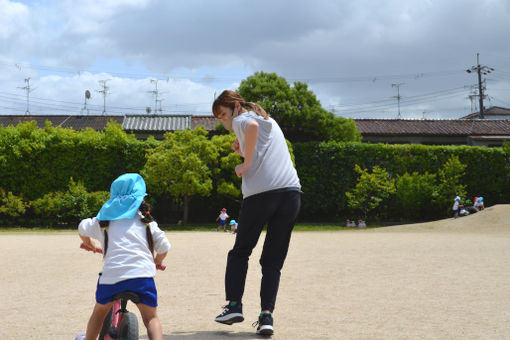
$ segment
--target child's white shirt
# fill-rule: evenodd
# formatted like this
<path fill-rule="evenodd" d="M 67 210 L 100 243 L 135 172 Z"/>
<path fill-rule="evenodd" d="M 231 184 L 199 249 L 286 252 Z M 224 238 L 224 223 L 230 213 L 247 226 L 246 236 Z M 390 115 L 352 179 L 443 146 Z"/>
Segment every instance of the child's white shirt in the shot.
<path fill-rule="evenodd" d="M 457 199 L 454 203 L 453 208 L 452 206 L 452 210 L 458 210 L 459 206 L 459 202 Z"/>
<path fill-rule="evenodd" d="M 156 273 L 156 269 L 153 257 L 148 247 L 146 231 L 147 225 L 141 221 L 142 216 L 139 212 L 135 218 L 129 219 L 123 219 L 110 221 L 107 231 L 108 235 L 108 247 L 104 262 L 102 274 L 99 279 L 99 284 L 113 284 L 127 279 L 138 278 L 147 278 L 154 277 Z M 80 235 L 90 237 L 99 241 L 104 250 L 104 233 L 101 229 L 98 221 L 95 217 L 85 219 L 81 221 L 78 228 Z M 171 246 L 164 233 L 158 226 L 156 222 L 151 222 L 149 225 L 153 239 L 155 252 L 159 254 L 165 253 L 169 250 Z"/>
<path fill-rule="evenodd" d="M 219 218 L 222 220 L 227 220 L 225 219 L 229 217 L 227 213 L 222 213 L 224 212 L 220 213 Z"/>

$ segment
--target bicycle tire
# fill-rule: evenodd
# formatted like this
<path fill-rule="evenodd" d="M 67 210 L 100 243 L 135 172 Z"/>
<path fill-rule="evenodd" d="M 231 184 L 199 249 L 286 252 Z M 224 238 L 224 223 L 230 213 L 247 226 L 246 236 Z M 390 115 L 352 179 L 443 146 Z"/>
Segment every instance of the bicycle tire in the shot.
<path fill-rule="evenodd" d="M 109 313 L 108 313 L 103 322 L 102 328 L 99 335 L 98 340 L 104 340 L 104 336 L 107 334 L 111 327 L 112 323 L 112 309 L 110 309 Z"/>
<path fill-rule="evenodd" d="M 138 322 L 137 318 L 135 314 L 130 312 L 126 312 L 123 316 L 119 326 L 119 340 L 138 340 L 139 332 L 138 326 Z"/>

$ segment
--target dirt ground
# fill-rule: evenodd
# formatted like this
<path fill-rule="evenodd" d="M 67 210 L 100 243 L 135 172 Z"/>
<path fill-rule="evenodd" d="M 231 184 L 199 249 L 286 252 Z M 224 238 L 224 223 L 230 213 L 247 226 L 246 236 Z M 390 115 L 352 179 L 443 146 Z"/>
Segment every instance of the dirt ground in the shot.
<path fill-rule="evenodd" d="M 315 232 L 295 232 L 283 272 L 275 314 L 275 339 L 510 339 L 510 205 L 498 205 L 471 216 L 428 223 L 366 230 Z M 17 233 L 1 232 L 0 239 L 3 260 L 0 270 L 0 339 L 60 339 L 73 340 L 76 334 L 84 330 L 93 305 L 97 274 L 102 267 L 101 255 L 84 252 L 78 248 L 80 241 L 76 233 L 66 232 Z M 210 232 L 167 232 L 172 248 L 166 260 L 167 271 L 158 273 L 156 280 L 159 293 L 159 312 L 165 339 L 199 340 L 204 339 L 257 339 L 252 322 L 257 320 L 259 309 L 260 255 L 262 238 L 251 257 L 244 302 L 245 322 L 231 326 L 218 324 L 213 321 L 224 303 L 223 280 L 227 253 L 234 241 L 233 234 Z M 141 339 L 147 339 L 145 328 L 140 322 Z"/>

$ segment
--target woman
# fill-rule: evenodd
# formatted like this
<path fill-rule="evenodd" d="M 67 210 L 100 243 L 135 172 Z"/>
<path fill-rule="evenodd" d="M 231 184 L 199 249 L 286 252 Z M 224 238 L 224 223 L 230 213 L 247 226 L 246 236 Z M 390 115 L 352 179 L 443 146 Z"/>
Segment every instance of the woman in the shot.
<path fill-rule="evenodd" d="M 226 300 L 230 302 L 224 307 L 224 311 L 214 320 L 228 325 L 245 320 L 242 313 L 242 300 L 246 278 L 249 257 L 258 240 L 264 225 L 267 224 L 267 230 L 260 262 L 262 269 L 262 276 L 260 293 L 261 299 L 261 311 L 258 321 L 257 334 L 270 335 L 274 333 L 273 324 L 273 313 L 280 280 L 280 273 L 286 257 L 292 232 L 301 204 L 301 187 L 297 173 L 293 165 L 285 138 L 279 126 L 264 110 L 260 105 L 245 101 L 238 93 L 226 90 L 214 101 L 212 109 L 214 116 L 219 119 L 227 130 L 234 131 L 237 138 L 231 147 L 245 160 L 234 168 L 237 176 L 242 177 L 242 186 L 243 200 L 238 223 L 238 229 L 235 244 L 228 254 L 225 280 Z"/>

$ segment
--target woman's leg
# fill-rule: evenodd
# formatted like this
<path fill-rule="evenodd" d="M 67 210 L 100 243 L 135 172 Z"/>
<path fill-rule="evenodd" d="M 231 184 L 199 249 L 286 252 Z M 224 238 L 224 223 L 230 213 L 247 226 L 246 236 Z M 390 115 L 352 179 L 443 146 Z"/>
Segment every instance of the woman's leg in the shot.
<path fill-rule="evenodd" d="M 159 319 L 157 315 L 157 308 L 153 307 L 140 303 L 136 305 L 140 311 L 144 324 L 147 329 L 148 336 L 150 340 L 162 340 L 162 328 Z"/>
<path fill-rule="evenodd" d="M 103 304 L 96 303 L 91 316 L 88 322 L 86 333 L 86 340 L 96 340 L 101 330 L 103 322 L 106 316 L 112 307 L 113 303 Z"/>
<path fill-rule="evenodd" d="M 249 257 L 257 243 L 264 225 L 270 215 L 274 212 L 275 204 L 271 194 L 261 194 L 246 198 L 243 202 L 240 213 L 235 243 L 232 249 L 228 253 L 226 273 L 225 274 L 225 282 L 226 300 L 240 302 L 244 293 Z"/>
<path fill-rule="evenodd" d="M 286 258 L 293 228 L 300 209 L 301 201 L 301 193 L 296 191 L 287 192 L 279 193 L 279 205 L 277 211 L 269 218 L 267 232 L 260 261 L 262 268 L 262 276 L 260 293 L 261 299 L 261 310 L 273 312 L 280 281 L 280 272 Z"/>

